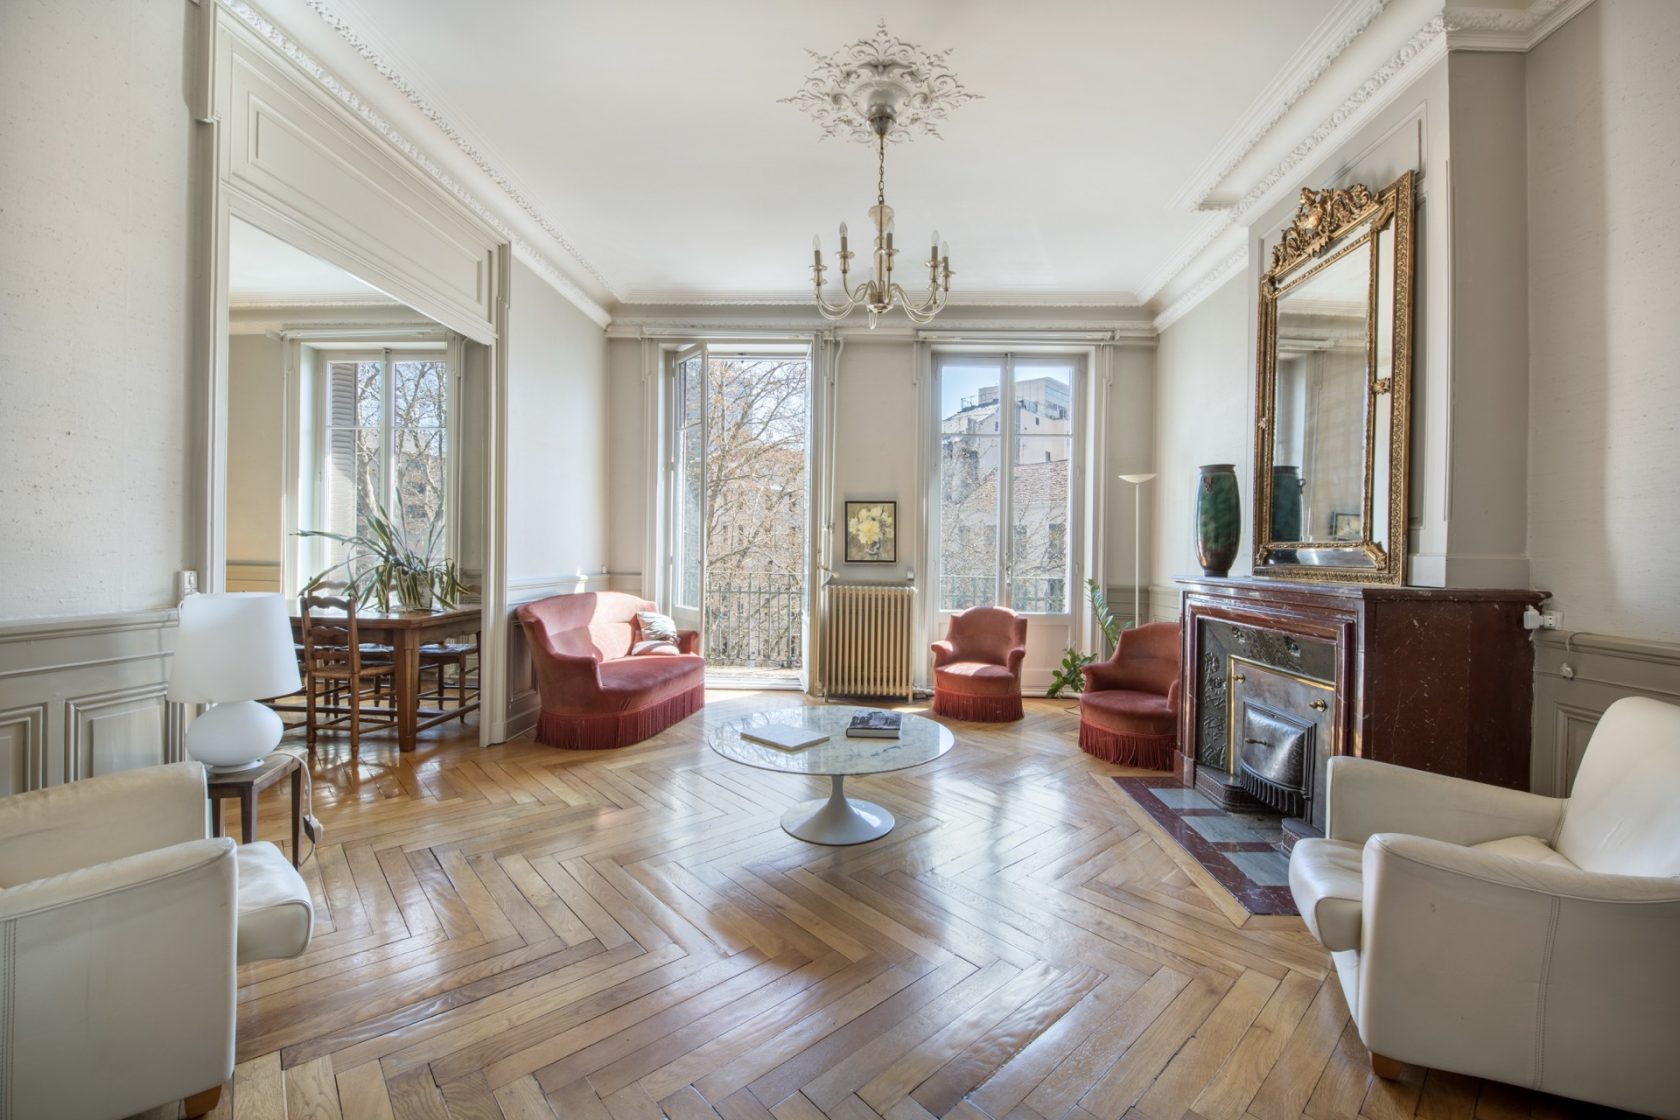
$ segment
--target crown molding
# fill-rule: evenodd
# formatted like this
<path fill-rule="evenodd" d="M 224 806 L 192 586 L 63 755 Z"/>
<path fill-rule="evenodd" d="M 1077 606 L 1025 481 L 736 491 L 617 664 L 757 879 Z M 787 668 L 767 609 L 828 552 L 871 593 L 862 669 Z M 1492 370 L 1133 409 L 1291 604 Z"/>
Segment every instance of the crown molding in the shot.
<path fill-rule="evenodd" d="M 1143 304 L 1133 292 L 1072 292 L 1028 291 L 1024 292 L 992 292 L 952 293 L 945 307 L 995 307 L 1056 308 L 1085 307 L 1124 310 L 1143 310 Z M 770 306 L 797 307 L 812 305 L 813 297 L 809 290 L 752 291 L 723 293 L 676 290 L 636 290 L 627 294 L 615 308 L 615 315 L 624 307 Z"/>
<path fill-rule="evenodd" d="M 1183 293 L 1154 317 L 1152 325 L 1157 333 L 1163 332 L 1240 272 L 1245 271 L 1248 263 L 1248 248 L 1247 243 L 1220 260 L 1206 273 Z"/>
<path fill-rule="evenodd" d="M 1358 120 L 1370 115 L 1390 102 L 1432 64 L 1445 55 L 1445 19 L 1438 15 L 1428 20 L 1371 75 L 1357 87 L 1271 170 L 1249 187 L 1231 211 L 1233 220 L 1238 222 L 1270 200 L 1270 196 L 1320 149 Z"/>
<path fill-rule="evenodd" d="M 610 314 L 560 267 L 515 232 L 502 216 L 457 180 L 332 71 L 325 67 L 272 19 L 246 0 L 220 0 L 225 9 L 403 156 L 492 230 L 515 246 L 516 255 L 524 247 L 521 258 L 586 315 L 604 328 L 610 320 Z"/>
<path fill-rule="evenodd" d="M 1528 8 L 1518 10 L 1469 7 L 1447 7 L 1444 12 L 1449 49 L 1519 52 L 1530 50 L 1588 6 L 1594 0 L 1533 0 Z"/>
<path fill-rule="evenodd" d="M 389 49 L 377 47 L 369 38 L 354 29 L 323 0 L 302 0 L 304 5 L 318 16 L 365 61 L 465 155 L 524 213 L 565 252 L 566 256 L 610 293 L 617 295 L 613 284 L 517 186 L 485 153 L 486 143 L 453 122 L 432 99 L 425 95 L 388 60 Z"/>
<path fill-rule="evenodd" d="M 862 320 L 833 323 L 822 318 L 812 306 L 806 314 L 786 314 L 783 307 L 760 305 L 760 315 L 743 306 L 732 309 L 690 304 L 687 308 L 642 305 L 621 307 L 607 330 L 608 339 L 626 339 L 776 332 L 801 335 L 823 333 L 859 341 L 885 342 L 933 337 L 972 337 L 984 334 L 1013 337 L 1036 336 L 1068 332 L 1101 337 L 1102 341 L 1152 345 L 1157 334 L 1149 319 L 1116 320 L 1065 314 L 1039 317 L 955 316 L 945 312 L 934 327 L 919 327 L 901 316 L 871 328 Z M 1075 312 L 1079 309 L 1063 305 L 1062 312 Z"/>
<path fill-rule="evenodd" d="M 1213 212 L 1206 215 L 1201 223 L 1165 260 L 1148 279 L 1141 294 L 1141 303 L 1148 305 L 1175 280 L 1185 273 L 1216 242 L 1232 228 L 1232 220 L 1227 212 Z"/>
<path fill-rule="evenodd" d="M 1213 195 L 1250 152 L 1277 127 L 1306 93 L 1314 87 L 1349 46 L 1359 39 L 1389 4 L 1391 0 L 1340 0 L 1247 110 L 1171 202 L 1173 209 L 1224 209 L 1230 204 L 1213 201 Z"/>

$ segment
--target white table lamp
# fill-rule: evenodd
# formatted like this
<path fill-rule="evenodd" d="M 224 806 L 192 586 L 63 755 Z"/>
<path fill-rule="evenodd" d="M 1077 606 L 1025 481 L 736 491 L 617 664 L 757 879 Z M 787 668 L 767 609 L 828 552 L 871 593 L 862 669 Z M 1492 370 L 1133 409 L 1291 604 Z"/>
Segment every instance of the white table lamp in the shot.
<path fill-rule="evenodd" d="M 278 714 L 256 701 L 296 692 L 301 686 L 286 600 L 277 593 L 222 593 L 191 595 L 180 605 L 178 634 L 168 692 L 171 702 L 214 705 L 192 722 L 184 741 L 188 755 L 217 771 L 241 770 L 258 764 L 277 746 L 285 728 Z"/>
<path fill-rule="evenodd" d="M 1141 485 L 1157 477 L 1156 472 L 1144 473 L 1123 474 L 1118 476 L 1124 481 L 1134 486 L 1134 605 L 1133 628 L 1143 625 L 1141 617 Z"/>

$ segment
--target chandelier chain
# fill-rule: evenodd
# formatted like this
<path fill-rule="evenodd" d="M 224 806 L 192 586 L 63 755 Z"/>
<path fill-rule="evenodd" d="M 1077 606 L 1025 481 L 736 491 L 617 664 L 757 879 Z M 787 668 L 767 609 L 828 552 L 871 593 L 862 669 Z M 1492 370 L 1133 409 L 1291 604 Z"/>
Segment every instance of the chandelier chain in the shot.
<path fill-rule="evenodd" d="M 885 205 L 884 186 L 884 167 L 886 140 L 885 131 L 878 135 L 878 205 Z"/>

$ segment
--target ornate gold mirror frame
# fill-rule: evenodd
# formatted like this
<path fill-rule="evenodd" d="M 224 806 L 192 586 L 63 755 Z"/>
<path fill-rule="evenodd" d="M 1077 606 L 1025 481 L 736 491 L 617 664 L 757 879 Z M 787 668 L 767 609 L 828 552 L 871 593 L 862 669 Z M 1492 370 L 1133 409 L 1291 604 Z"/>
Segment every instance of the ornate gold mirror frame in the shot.
<path fill-rule="evenodd" d="M 1403 584 L 1407 547 L 1407 485 L 1409 474 L 1412 302 L 1414 271 L 1414 173 L 1408 172 L 1378 194 L 1358 185 L 1344 189 L 1302 190 L 1299 209 L 1272 252 L 1271 267 L 1260 281 L 1253 520 L 1254 572 L 1257 576 L 1318 581 Z M 1303 498 L 1309 482 L 1293 475 L 1304 466 L 1275 464 L 1275 452 L 1281 439 L 1316 442 L 1315 423 L 1330 421 L 1316 415 L 1306 388 L 1294 389 L 1288 416 L 1279 399 L 1280 303 L 1295 293 L 1298 303 L 1311 307 L 1327 302 L 1311 299 L 1315 277 L 1319 289 L 1355 281 L 1364 288 L 1362 463 L 1354 465 L 1350 447 L 1341 471 L 1363 474 L 1358 508 L 1329 513 L 1326 525 L 1318 526 L 1322 509 L 1315 510 L 1311 526 L 1303 520 Z M 1342 341 L 1344 365 L 1358 340 L 1356 332 Z M 1351 502 L 1353 478 L 1345 479 L 1346 500 Z M 1275 537 L 1293 526 L 1295 540 Z M 1343 442 L 1354 442 L 1350 423 Z M 1327 271 L 1341 263 L 1334 280 Z"/>

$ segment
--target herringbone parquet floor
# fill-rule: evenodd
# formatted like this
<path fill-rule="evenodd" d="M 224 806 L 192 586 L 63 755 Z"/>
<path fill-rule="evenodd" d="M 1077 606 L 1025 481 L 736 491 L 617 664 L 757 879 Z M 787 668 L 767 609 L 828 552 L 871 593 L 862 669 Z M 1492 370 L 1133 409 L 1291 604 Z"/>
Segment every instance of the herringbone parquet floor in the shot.
<path fill-rule="evenodd" d="M 1129 809 L 1108 776 L 1123 772 L 1081 754 L 1066 703 L 1033 700 L 1023 723 L 1002 727 L 956 724 L 957 748 L 933 765 L 856 781 L 856 793 L 889 807 L 900 823 L 887 838 L 852 849 L 820 849 L 785 836 L 777 822 L 788 804 L 827 793 L 824 781 L 755 771 L 721 760 L 704 747 L 699 728 L 797 695 L 714 693 L 704 713 L 649 742 L 613 753 L 575 753 L 520 742 L 480 751 L 470 733 L 426 741 L 411 757 L 371 739 L 355 766 L 329 748 L 316 767 L 316 806 L 328 832 L 305 871 L 319 914 L 313 946 L 301 960 L 251 965 L 241 972 L 238 1069 L 216 1115 L 237 1118 L 671 1120 L 1075 1120 L 1132 1118 L 1533 1117 L 1586 1114 L 1566 1101 L 1415 1068 L 1397 1083 L 1374 1079 L 1325 957 L 1294 918 L 1249 918 Z M 279 839 L 287 815 L 283 796 L 263 802 L 263 833 Z"/>

